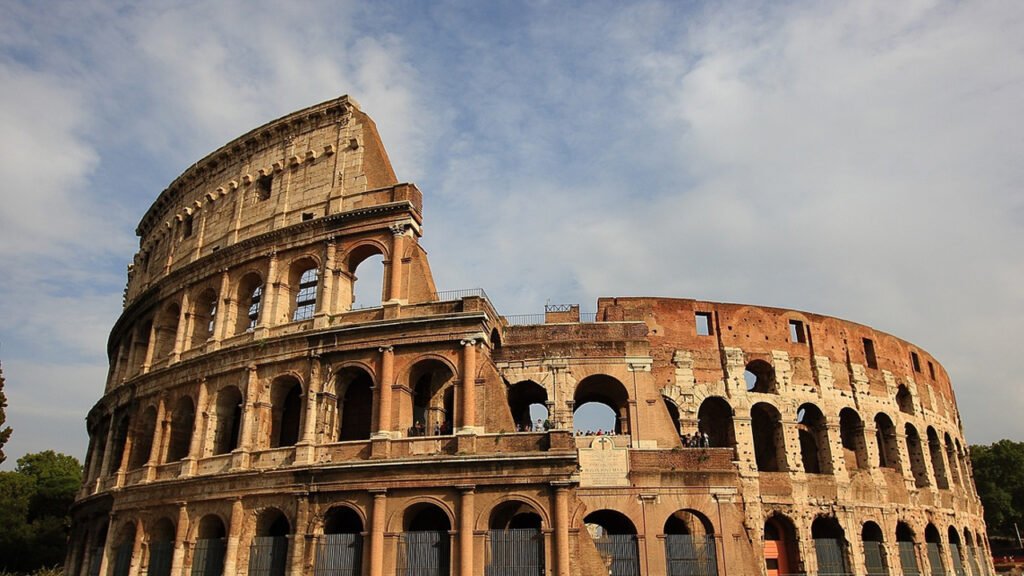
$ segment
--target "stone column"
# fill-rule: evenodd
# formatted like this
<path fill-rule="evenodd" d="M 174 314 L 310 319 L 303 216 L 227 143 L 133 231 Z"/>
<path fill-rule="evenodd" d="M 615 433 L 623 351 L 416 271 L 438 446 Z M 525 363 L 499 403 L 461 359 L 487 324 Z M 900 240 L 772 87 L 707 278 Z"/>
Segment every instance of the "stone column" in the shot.
<path fill-rule="evenodd" d="M 377 436 L 389 438 L 392 426 L 392 385 L 394 381 L 394 350 L 392 345 L 378 348 L 381 355 L 379 376 L 377 385 L 378 393 Z"/>
<path fill-rule="evenodd" d="M 167 424 L 165 421 L 166 415 L 166 403 L 165 399 L 162 395 L 158 403 L 155 423 L 149 457 L 145 465 L 147 471 L 145 475 L 147 480 L 151 480 L 155 467 L 161 462 L 164 451 L 164 440 L 167 435 L 165 431 Z"/>
<path fill-rule="evenodd" d="M 276 251 L 270 253 L 267 276 L 264 282 L 261 308 L 255 331 L 258 337 L 265 336 L 266 329 L 278 323 L 277 307 L 279 298 L 280 282 L 277 277 L 278 259 Z"/>
<path fill-rule="evenodd" d="M 568 484 L 558 483 L 552 483 L 555 492 L 554 529 L 555 543 L 555 576 L 569 576 L 570 572 L 569 558 L 570 554 L 568 504 Z"/>
<path fill-rule="evenodd" d="M 462 400 L 461 433 L 475 433 L 475 426 L 476 422 L 475 411 L 476 340 L 472 338 L 460 341 L 463 346 L 462 363 Z"/>
<path fill-rule="evenodd" d="M 386 505 L 386 493 L 383 489 L 376 491 L 371 491 L 373 498 L 373 502 L 371 514 L 370 537 L 370 559 L 369 576 L 383 576 L 384 543 Z"/>
<path fill-rule="evenodd" d="M 199 383 L 197 395 L 194 425 L 188 453 L 184 460 L 181 472 L 181 476 L 189 476 L 195 474 L 196 461 L 202 457 L 203 445 L 207 431 L 209 418 L 207 407 L 207 383 L 206 378 L 202 378 Z"/>
<path fill-rule="evenodd" d="M 405 224 L 397 224 L 390 227 L 394 238 L 393 239 L 388 269 L 389 271 L 389 280 L 388 301 L 393 302 L 401 301 L 402 270 L 402 256 L 404 252 Z"/>
<path fill-rule="evenodd" d="M 336 255 L 337 251 L 335 239 L 331 238 L 326 242 L 325 261 L 323 271 L 321 275 L 322 289 L 321 297 L 317 299 L 316 309 L 317 314 L 323 314 L 330 315 L 335 313 L 334 305 L 335 301 L 335 284 L 336 280 L 334 272 L 336 268 Z"/>
<path fill-rule="evenodd" d="M 244 510 L 241 498 L 233 500 L 229 525 L 225 553 L 224 567 L 223 576 L 235 576 L 237 573 L 237 559 L 244 517 Z"/>
<path fill-rule="evenodd" d="M 258 381 L 257 367 L 254 365 L 248 366 L 248 376 L 243 401 L 242 420 L 239 435 L 239 443 L 240 447 L 243 451 L 248 452 L 252 450 L 255 413 L 256 406 L 255 397 L 257 391 Z"/>
<path fill-rule="evenodd" d="M 158 336 L 158 328 L 159 314 L 157 314 L 151 325 L 149 338 L 147 342 L 145 355 L 140 372 L 143 373 L 147 373 L 153 362 L 153 357 L 155 353 L 155 348 Z"/>
<path fill-rule="evenodd" d="M 474 486 L 460 486 L 460 499 L 458 539 L 459 555 L 459 576 L 474 576 L 474 529 L 473 525 L 474 507 Z"/>
<path fill-rule="evenodd" d="M 227 336 L 228 326 L 234 301 L 231 297 L 230 284 L 230 277 L 226 268 L 221 274 L 220 290 L 218 296 L 218 308 L 216 313 L 213 337 L 214 342 L 218 343 Z"/>
<path fill-rule="evenodd" d="M 134 538 L 129 571 L 128 576 L 138 576 L 140 572 L 140 568 L 142 557 L 142 547 L 145 534 L 141 521 L 137 520 L 134 522 L 136 532 Z"/>
<path fill-rule="evenodd" d="M 115 528 L 116 524 L 116 517 L 115 513 L 111 512 L 108 518 L 107 532 L 103 548 L 101 552 L 100 568 L 99 573 L 100 576 L 106 576 L 109 571 L 109 566 L 112 556 L 112 551 L 116 534 Z"/>
<path fill-rule="evenodd" d="M 179 318 L 170 362 L 175 362 L 180 358 L 180 354 L 186 349 L 185 342 L 192 332 L 190 325 L 194 316 L 189 310 L 191 306 L 189 295 L 186 290 L 182 297 L 181 306 L 179 313 Z"/>
<path fill-rule="evenodd" d="M 307 494 L 300 494 L 298 497 L 296 519 L 292 545 L 289 550 L 290 558 L 290 573 L 294 576 L 303 576 L 304 572 L 303 562 L 305 554 L 306 535 L 308 531 L 309 503 Z"/>
<path fill-rule="evenodd" d="M 183 501 L 178 504 L 178 516 L 170 574 L 175 575 L 182 574 L 189 523 L 186 504 Z"/>

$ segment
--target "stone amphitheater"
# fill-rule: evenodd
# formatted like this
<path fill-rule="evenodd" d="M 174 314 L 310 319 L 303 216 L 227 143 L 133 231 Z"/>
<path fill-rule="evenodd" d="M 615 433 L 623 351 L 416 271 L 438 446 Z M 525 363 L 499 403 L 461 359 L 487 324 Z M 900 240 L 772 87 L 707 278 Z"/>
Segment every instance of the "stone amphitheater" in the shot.
<path fill-rule="evenodd" d="M 415 185 L 398 182 L 373 122 L 349 96 L 285 115 L 236 139 L 190 167 L 161 193 L 136 228 L 141 245 L 129 269 L 123 312 L 108 338 L 109 371 L 104 393 L 89 413 L 85 482 L 75 505 L 66 572 L 75 575 L 486 575 L 490 576 L 701 575 L 991 575 L 989 544 L 951 383 L 944 368 L 924 348 L 860 324 L 801 311 L 670 298 L 601 298 L 590 315 L 573 306 L 546 306 L 543 315 L 502 316 L 482 289 L 438 290 L 421 244 L 423 197 Z M 585 434 L 574 418 L 587 405 L 614 414 L 599 433 Z M 356 272 L 383 266 L 383 277 L 373 286 L 361 285 Z M 356 291 L 381 294 L 375 307 L 353 307 Z"/>

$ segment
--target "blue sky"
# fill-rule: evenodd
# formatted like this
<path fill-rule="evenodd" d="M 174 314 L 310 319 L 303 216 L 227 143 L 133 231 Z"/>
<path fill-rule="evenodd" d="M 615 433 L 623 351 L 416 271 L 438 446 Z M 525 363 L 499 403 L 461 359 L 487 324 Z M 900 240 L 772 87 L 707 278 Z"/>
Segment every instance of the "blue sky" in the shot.
<path fill-rule="evenodd" d="M 258 124 L 341 94 L 351 94 L 376 121 L 400 179 L 417 182 L 426 199 L 425 244 L 440 288 L 484 287 L 504 314 L 538 313 L 545 302 L 578 303 L 593 311 L 597 296 L 662 295 L 791 307 L 852 319 L 906 338 L 933 353 L 952 375 L 969 443 L 1024 438 L 1024 399 L 1014 366 L 1022 348 L 1024 261 L 1024 174 L 1024 4 L 1017 2 L 394 2 L 3 2 L 0 27 L 0 293 L 0 353 L 14 434 L 7 447 L 8 463 L 27 452 L 53 448 L 82 457 L 85 450 L 84 415 L 103 391 L 106 335 L 119 313 L 127 263 L 138 245 L 133 231 L 144 211 L 171 180 L 204 155 Z"/>

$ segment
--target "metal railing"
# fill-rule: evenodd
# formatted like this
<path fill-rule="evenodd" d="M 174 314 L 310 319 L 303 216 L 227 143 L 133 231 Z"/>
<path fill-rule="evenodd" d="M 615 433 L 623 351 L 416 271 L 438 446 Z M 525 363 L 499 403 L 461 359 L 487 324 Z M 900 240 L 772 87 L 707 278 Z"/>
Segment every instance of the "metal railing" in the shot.
<path fill-rule="evenodd" d="M 436 301 L 449 301 L 460 300 L 466 297 L 480 297 L 489 300 L 489 299 L 485 291 L 481 288 L 472 288 L 468 289 L 463 289 L 439 291 L 434 293 L 433 296 Z"/>

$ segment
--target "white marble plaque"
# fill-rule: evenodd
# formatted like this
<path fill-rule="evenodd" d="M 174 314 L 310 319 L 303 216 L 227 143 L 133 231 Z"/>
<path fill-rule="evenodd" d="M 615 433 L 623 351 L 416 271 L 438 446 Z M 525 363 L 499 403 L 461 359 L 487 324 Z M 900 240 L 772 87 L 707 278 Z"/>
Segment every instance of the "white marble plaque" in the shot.
<path fill-rule="evenodd" d="M 599 436 L 591 444 L 590 448 L 581 448 L 577 451 L 581 469 L 580 476 L 580 487 L 617 486 L 628 486 L 628 448 L 615 446 L 611 437 Z"/>

